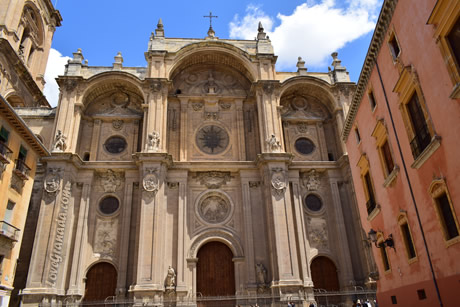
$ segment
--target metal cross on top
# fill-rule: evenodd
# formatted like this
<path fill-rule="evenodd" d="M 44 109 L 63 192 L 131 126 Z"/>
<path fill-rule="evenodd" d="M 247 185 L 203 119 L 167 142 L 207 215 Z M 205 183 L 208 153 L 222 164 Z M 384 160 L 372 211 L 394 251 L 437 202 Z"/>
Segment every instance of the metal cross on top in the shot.
<path fill-rule="evenodd" d="M 212 28 L 212 18 L 218 18 L 218 16 L 216 16 L 212 15 L 212 11 L 211 13 L 210 11 L 209 16 L 202 16 L 205 18 L 209 18 L 210 20 L 210 28 Z"/>

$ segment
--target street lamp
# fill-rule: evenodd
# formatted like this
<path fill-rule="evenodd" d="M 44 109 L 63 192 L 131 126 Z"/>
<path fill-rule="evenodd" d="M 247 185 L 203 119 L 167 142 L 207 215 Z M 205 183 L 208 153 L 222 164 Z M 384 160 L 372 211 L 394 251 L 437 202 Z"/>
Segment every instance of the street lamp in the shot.
<path fill-rule="evenodd" d="M 369 232 L 368 233 L 368 239 L 369 241 L 374 243 L 377 248 L 382 248 L 389 247 L 395 249 L 392 234 L 389 235 L 388 238 L 378 244 L 377 243 L 377 232 L 371 228 Z"/>

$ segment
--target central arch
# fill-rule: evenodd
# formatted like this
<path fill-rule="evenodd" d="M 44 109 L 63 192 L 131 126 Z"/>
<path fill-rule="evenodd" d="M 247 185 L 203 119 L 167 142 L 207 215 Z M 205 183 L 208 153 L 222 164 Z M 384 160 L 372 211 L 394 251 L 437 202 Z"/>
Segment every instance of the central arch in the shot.
<path fill-rule="evenodd" d="M 233 254 L 229 247 L 223 243 L 216 241 L 211 241 L 202 246 L 199 250 L 197 256 L 198 260 L 196 277 L 197 281 L 197 293 L 200 293 L 204 296 L 231 296 L 235 295 L 235 276 L 233 260 Z"/>
<path fill-rule="evenodd" d="M 116 288 L 117 282 L 117 272 L 115 268 L 112 264 L 105 262 L 100 262 L 91 267 L 88 271 L 86 276 L 86 280 L 85 293 L 83 301 L 86 302 L 104 301 L 107 298 L 115 295 Z"/>

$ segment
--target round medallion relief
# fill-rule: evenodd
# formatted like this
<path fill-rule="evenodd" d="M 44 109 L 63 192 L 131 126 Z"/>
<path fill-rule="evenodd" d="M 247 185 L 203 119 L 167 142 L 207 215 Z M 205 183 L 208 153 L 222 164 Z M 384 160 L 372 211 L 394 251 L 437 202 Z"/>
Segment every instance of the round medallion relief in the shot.
<path fill-rule="evenodd" d="M 295 149 L 300 153 L 305 155 L 310 154 L 315 150 L 315 146 L 313 142 L 310 139 L 302 137 L 302 138 L 297 139 L 295 143 Z"/>
<path fill-rule="evenodd" d="M 231 209 L 229 202 L 222 196 L 218 194 L 213 193 L 203 198 L 203 199 L 200 203 L 198 209 L 200 215 L 203 220 L 209 223 L 215 224 L 223 222 L 226 220 L 230 213 Z"/>
<path fill-rule="evenodd" d="M 207 154 L 213 155 L 222 153 L 229 145 L 229 136 L 225 129 L 215 125 L 210 125 L 203 127 L 197 132 L 196 137 L 196 143 L 198 147 L 202 151 Z"/>

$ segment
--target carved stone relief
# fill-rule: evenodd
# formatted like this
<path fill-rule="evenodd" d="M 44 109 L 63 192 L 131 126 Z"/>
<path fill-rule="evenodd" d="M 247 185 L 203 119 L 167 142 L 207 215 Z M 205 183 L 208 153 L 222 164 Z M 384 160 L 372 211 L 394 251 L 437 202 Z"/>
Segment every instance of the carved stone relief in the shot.
<path fill-rule="evenodd" d="M 258 188 L 260 185 L 260 181 L 249 181 L 249 187 L 252 188 Z"/>
<path fill-rule="evenodd" d="M 301 173 L 301 180 L 302 184 L 306 189 L 310 191 L 317 191 L 320 185 L 320 174 L 314 169 L 310 171 L 305 173 Z"/>
<path fill-rule="evenodd" d="M 154 131 L 150 134 L 148 134 L 148 138 L 146 143 L 145 146 L 145 151 L 148 152 L 157 152 L 159 151 L 160 141 L 160 136 L 158 132 Z"/>
<path fill-rule="evenodd" d="M 286 120 L 301 120 L 310 119 L 323 120 L 327 118 L 327 112 L 318 100 L 314 97 L 306 96 L 295 95 L 295 96 L 284 99 L 281 104 L 280 111 L 282 118 Z M 300 126 L 297 128 L 302 129 Z"/>
<path fill-rule="evenodd" d="M 65 151 L 66 147 L 66 141 L 67 137 L 65 136 L 64 135 L 61 130 L 58 130 L 56 134 L 53 147 L 53 151 L 56 152 L 61 152 Z"/>
<path fill-rule="evenodd" d="M 272 134 L 271 137 L 266 140 L 266 142 L 268 146 L 269 152 L 280 152 L 281 150 L 281 146 L 280 142 L 279 142 L 274 134 Z"/>
<path fill-rule="evenodd" d="M 145 171 L 145 175 L 143 179 L 143 186 L 144 190 L 152 196 L 156 194 L 159 189 L 159 179 L 157 173 L 157 168 L 146 168 Z"/>
<path fill-rule="evenodd" d="M 219 105 L 222 110 L 229 110 L 231 108 L 231 104 L 227 102 L 219 102 Z"/>
<path fill-rule="evenodd" d="M 257 263 L 256 266 L 256 274 L 257 290 L 259 293 L 263 293 L 268 291 L 269 287 L 268 284 L 267 271 L 265 267 L 262 263 Z"/>
<path fill-rule="evenodd" d="M 106 95 L 98 98 L 90 103 L 87 108 L 85 112 L 86 115 L 95 116 L 93 115 L 106 116 L 130 116 L 139 117 L 143 115 L 141 107 L 141 99 L 131 94 L 126 93 L 121 86 L 118 91 L 110 95 Z"/>
<path fill-rule="evenodd" d="M 44 180 L 44 190 L 49 194 L 56 195 L 56 193 L 59 189 L 60 183 L 60 178 L 59 171 L 60 173 L 60 168 L 49 168 L 46 176 Z"/>
<path fill-rule="evenodd" d="M 242 78 L 229 71 L 216 71 L 208 69 L 184 71 L 174 79 L 174 88 L 180 89 L 182 94 L 191 95 L 217 95 L 233 96 L 231 95 L 245 96 L 246 92 L 245 88 L 249 88 L 249 85 L 246 79 Z"/>
<path fill-rule="evenodd" d="M 207 120 L 215 120 L 215 121 L 219 119 L 219 113 L 217 112 L 204 112 L 204 119 Z"/>
<path fill-rule="evenodd" d="M 98 173 L 97 176 L 98 180 L 99 178 L 99 183 L 102 188 L 104 192 L 108 193 L 108 192 L 112 193 L 117 191 L 117 190 L 121 185 L 123 181 L 124 177 L 124 173 L 115 172 L 110 169 L 106 171 L 108 172 L 102 173 Z"/>
<path fill-rule="evenodd" d="M 321 249 L 323 250 L 328 248 L 328 236 L 327 229 L 326 220 L 322 218 L 317 218 L 309 217 L 308 220 L 308 229 L 310 241 L 310 245 L 314 248 Z"/>
<path fill-rule="evenodd" d="M 117 119 L 112 121 L 112 126 L 114 130 L 121 130 L 123 126 L 124 123 L 123 120 Z"/>
<path fill-rule="evenodd" d="M 197 172 L 197 174 L 195 178 L 200 182 L 200 184 L 204 185 L 209 189 L 217 189 L 226 184 L 230 181 L 231 177 L 230 172 L 225 172 L 212 171 L 208 172 Z"/>
<path fill-rule="evenodd" d="M 286 189 L 287 185 L 287 183 L 285 171 L 283 168 L 274 168 L 270 171 L 272 171 L 271 178 L 271 184 L 275 195 L 279 196 L 283 195 Z"/>
<path fill-rule="evenodd" d="M 165 292 L 168 294 L 172 292 L 175 292 L 176 282 L 176 273 L 174 269 L 170 266 L 169 266 L 165 280 Z"/>
<path fill-rule="evenodd" d="M 201 102 L 194 102 L 196 103 L 192 103 L 192 109 L 195 111 L 201 111 L 203 108 L 204 104 Z"/>
<path fill-rule="evenodd" d="M 115 255 L 117 243 L 118 219 L 114 219 L 106 220 L 98 219 L 96 225 L 96 229 L 94 243 L 94 254 L 100 258 L 104 258 L 113 259 Z"/>
<path fill-rule="evenodd" d="M 202 198 L 198 205 L 198 213 L 203 220 L 208 223 L 215 224 L 221 223 L 225 221 L 228 217 L 231 210 L 231 206 L 229 202 L 221 193 L 213 192 L 208 194 Z"/>

